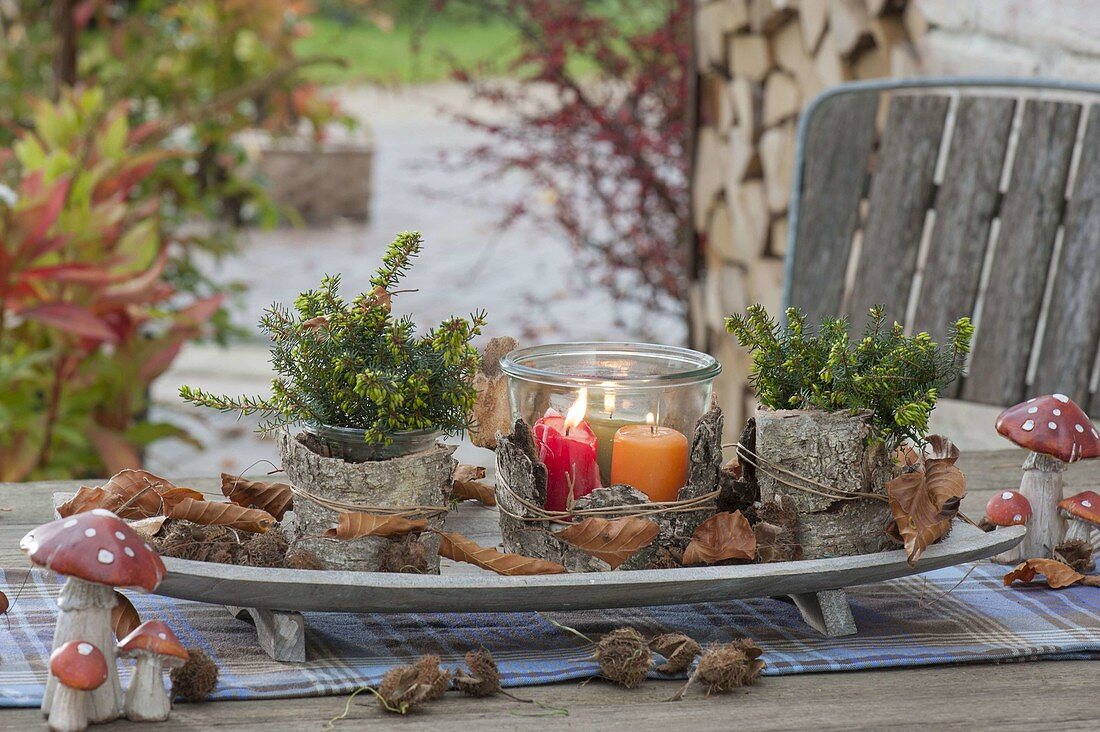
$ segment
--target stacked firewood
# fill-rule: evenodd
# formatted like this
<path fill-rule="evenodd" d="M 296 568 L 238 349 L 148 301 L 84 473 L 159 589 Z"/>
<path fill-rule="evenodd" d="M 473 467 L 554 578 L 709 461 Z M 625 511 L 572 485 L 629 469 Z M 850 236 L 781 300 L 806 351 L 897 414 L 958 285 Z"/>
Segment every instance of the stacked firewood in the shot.
<path fill-rule="evenodd" d="M 696 280 L 692 288 L 693 345 L 718 357 L 725 369 L 717 388 L 731 425 L 742 424 L 753 404 L 747 380 L 748 360 L 724 330 L 724 317 L 758 301 L 776 313 L 780 304 L 798 113 L 824 89 L 849 80 L 918 75 L 916 44 L 927 28 L 913 0 L 696 0 L 695 35 L 698 110 L 693 167 L 692 216 L 697 245 Z"/>

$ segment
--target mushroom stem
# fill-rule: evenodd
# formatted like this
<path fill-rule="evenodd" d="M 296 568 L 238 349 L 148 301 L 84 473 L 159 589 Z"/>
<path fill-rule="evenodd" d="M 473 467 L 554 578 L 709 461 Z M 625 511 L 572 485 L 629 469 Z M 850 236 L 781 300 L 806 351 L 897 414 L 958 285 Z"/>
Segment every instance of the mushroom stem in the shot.
<path fill-rule="evenodd" d="M 118 718 L 121 695 L 121 687 L 118 677 L 114 653 L 115 643 L 111 623 L 111 610 L 118 603 L 111 587 L 81 580 L 69 576 L 58 597 L 59 614 L 53 641 L 53 650 L 72 640 L 84 640 L 101 649 L 106 657 L 109 675 L 107 682 L 88 694 L 87 701 L 88 717 L 92 723 L 104 723 Z M 42 707 L 43 714 L 51 714 L 55 694 L 59 693 L 61 687 L 51 672 L 48 676 Z"/>
<path fill-rule="evenodd" d="M 164 721 L 169 717 L 170 703 L 164 685 L 162 674 L 162 661 L 159 655 L 151 652 L 138 651 L 136 655 L 135 669 L 125 696 L 125 716 L 132 721 Z"/>
<path fill-rule="evenodd" d="M 1063 512 L 1062 516 L 1068 520 L 1068 528 L 1065 536 L 1064 541 L 1080 540 L 1091 544 L 1091 537 L 1092 527 L 1088 522 L 1068 516 Z"/>
<path fill-rule="evenodd" d="M 90 699 L 87 692 L 59 684 L 54 694 L 53 704 L 48 717 L 48 727 L 53 732 L 80 732 L 88 728 L 88 712 L 90 704 Z"/>
<path fill-rule="evenodd" d="M 1063 498 L 1063 474 L 1067 463 L 1042 453 L 1031 452 L 1024 462 L 1020 491 L 1030 502 L 1033 512 L 1026 535 L 1020 545 L 1022 559 L 1051 558 L 1054 547 L 1061 543 L 1066 528 L 1059 512 L 1058 504 Z"/>
<path fill-rule="evenodd" d="M 1021 560 L 1021 549 L 1022 543 L 1020 543 L 1002 553 L 995 555 L 992 559 L 993 562 L 1001 564 L 1009 564 L 1013 565 L 1018 564 Z M 998 531 L 1005 527 L 996 527 Z M 1029 534 L 1031 529 L 1028 529 Z"/>

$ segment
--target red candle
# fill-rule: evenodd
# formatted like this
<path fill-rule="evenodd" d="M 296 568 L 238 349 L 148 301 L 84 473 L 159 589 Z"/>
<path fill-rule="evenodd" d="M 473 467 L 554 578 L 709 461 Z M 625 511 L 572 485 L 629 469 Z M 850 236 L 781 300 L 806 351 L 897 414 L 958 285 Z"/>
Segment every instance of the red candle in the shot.
<path fill-rule="evenodd" d="M 546 465 L 548 476 L 546 510 L 561 511 L 568 509 L 570 491 L 573 499 L 579 498 L 600 487 L 601 483 L 597 459 L 597 437 L 583 418 L 587 399 L 583 388 L 578 399 L 565 417 L 557 414 L 548 414 L 537 421 L 534 427 L 534 435 L 540 459 Z"/>

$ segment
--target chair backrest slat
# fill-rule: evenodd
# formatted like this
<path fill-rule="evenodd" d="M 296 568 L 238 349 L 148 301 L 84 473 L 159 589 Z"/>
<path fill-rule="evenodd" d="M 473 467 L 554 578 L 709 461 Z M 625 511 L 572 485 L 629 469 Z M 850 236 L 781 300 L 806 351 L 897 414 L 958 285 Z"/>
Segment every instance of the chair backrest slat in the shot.
<path fill-rule="evenodd" d="M 1061 390 L 1082 405 L 1088 404 L 1090 379 L 1100 336 L 1100 107 L 1094 105 L 1090 110 L 1065 219 L 1062 249 L 1055 275 L 1032 392 L 1047 393 Z"/>
<path fill-rule="evenodd" d="M 856 276 L 845 310 L 854 328 L 862 329 L 865 324 L 868 308 L 877 304 L 885 305 L 886 312 L 898 320 L 903 320 L 916 267 L 924 219 L 932 201 L 935 168 L 950 100 L 946 95 L 904 95 L 891 98 L 870 191 L 868 217 L 864 229 Z"/>
<path fill-rule="evenodd" d="M 970 372 L 978 377 L 965 380 L 962 393 L 964 399 L 981 402 L 1008 403 L 1022 400 L 1026 392 L 1027 370 L 1038 323 L 1058 227 L 1064 210 L 1066 185 L 1081 108 L 1078 104 L 1030 100 L 1025 103 L 1015 155 L 1002 210 L 1000 226 L 970 363 Z"/>
<path fill-rule="evenodd" d="M 806 131 L 806 146 L 816 153 L 806 160 L 804 193 L 800 205 L 803 215 L 797 225 L 799 241 L 807 244 L 798 248 L 791 274 L 792 303 L 807 313 L 812 322 L 837 315 L 841 308 L 848 255 L 853 236 L 859 224 L 859 203 L 862 198 L 875 139 L 875 117 L 878 106 L 878 94 L 869 93 L 851 98 L 831 98 L 823 101 Z"/>
<path fill-rule="evenodd" d="M 1016 104 L 1012 98 L 968 97 L 959 100 L 942 181 L 935 202 L 936 217 L 932 229 L 912 326 L 915 331 L 926 331 L 939 341 L 945 336 L 949 324 L 963 313 L 973 313 L 979 292 L 982 269 L 992 223 L 998 212 L 1000 198 L 999 187 Z"/>

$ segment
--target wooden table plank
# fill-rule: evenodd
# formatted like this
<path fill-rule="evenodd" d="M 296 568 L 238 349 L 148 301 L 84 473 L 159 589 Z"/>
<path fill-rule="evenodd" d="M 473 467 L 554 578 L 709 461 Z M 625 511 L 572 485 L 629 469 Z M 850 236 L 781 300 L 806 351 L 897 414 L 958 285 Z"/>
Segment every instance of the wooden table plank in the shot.
<path fill-rule="evenodd" d="M 364 707 L 354 703 L 348 719 L 335 729 L 361 729 L 369 724 L 413 730 L 446 727 L 477 730 L 578 729 L 633 730 L 663 727 L 724 730 L 733 727 L 762 730 L 871 730 L 890 729 L 1001 730 L 1095 730 L 1095 713 L 1088 704 L 1100 667 L 1089 661 L 936 667 L 903 670 L 801 675 L 767 678 L 751 690 L 707 699 L 693 693 L 684 703 L 663 702 L 678 688 L 679 682 L 649 682 L 633 692 L 596 681 L 583 685 L 573 682 L 516 690 L 516 695 L 570 711 L 568 717 L 523 717 L 539 710 L 504 699 L 473 700 L 455 694 L 405 719 L 386 715 L 366 698 Z M 284 728 L 317 729 L 344 710 L 345 697 L 178 705 L 160 730 L 203 729 L 265 732 Z M 50 495 L 57 490 L 74 490 L 78 482 L 45 482 L 29 484 L 0 484 L 0 506 L 13 509 L 0 513 L 0 562 L 4 566 L 27 566 L 16 545 L 24 532 L 50 518 Z M 961 461 L 971 487 L 963 507 L 976 516 L 992 492 L 1018 484 L 1022 450 L 963 454 Z M 0 729 L 45 729 L 38 710 L 0 710 Z M 1073 465 L 1065 475 L 1071 490 L 1100 483 L 1100 460 Z M 1017 704 L 1020 688 L 1030 689 L 1043 704 Z M 205 491 L 217 492 L 217 480 L 179 481 Z M 106 731 L 134 729 L 126 721 L 97 728 Z"/>

